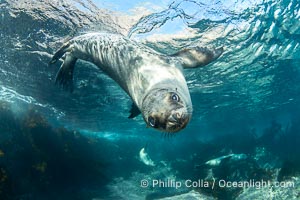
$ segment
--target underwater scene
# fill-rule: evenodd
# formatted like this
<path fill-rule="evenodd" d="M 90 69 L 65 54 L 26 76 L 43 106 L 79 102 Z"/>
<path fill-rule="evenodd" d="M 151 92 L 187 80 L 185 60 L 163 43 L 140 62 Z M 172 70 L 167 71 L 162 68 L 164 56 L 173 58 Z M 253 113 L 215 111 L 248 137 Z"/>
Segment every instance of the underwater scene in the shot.
<path fill-rule="evenodd" d="M 296 0 L 170 0 L 122 0 L 0 0 L 0 200 L 152 200 L 156 199 L 173 200 L 249 200 L 253 199 L 284 200 L 300 199 L 300 2 Z M 144 88 L 161 83 L 160 91 L 156 93 Z M 169 97 L 161 96 L 166 87 L 176 87 L 176 90 L 166 93 Z M 152 116 L 155 108 L 161 115 Z"/>

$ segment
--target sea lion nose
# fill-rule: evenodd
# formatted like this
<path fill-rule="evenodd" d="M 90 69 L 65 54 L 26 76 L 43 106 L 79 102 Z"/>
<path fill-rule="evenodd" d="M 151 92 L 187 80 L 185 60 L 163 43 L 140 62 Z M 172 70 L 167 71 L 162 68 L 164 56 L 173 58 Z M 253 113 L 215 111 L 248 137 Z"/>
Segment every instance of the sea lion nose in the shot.
<path fill-rule="evenodd" d="M 180 112 L 174 112 L 169 119 L 169 121 L 177 124 L 181 124 L 185 121 L 185 117 L 184 113 Z"/>
<path fill-rule="evenodd" d="M 172 116 L 177 122 L 181 120 L 182 116 L 182 114 L 178 112 L 174 112 L 176 113 L 172 114 Z"/>
<path fill-rule="evenodd" d="M 168 124 L 168 130 L 166 131 L 171 132 L 176 132 L 186 127 L 187 124 L 189 120 L 189 116 L 186 113 L 182 112 L 175 111 L 174 113 L 173 111 L 168 120 L 167 126 Z"/>

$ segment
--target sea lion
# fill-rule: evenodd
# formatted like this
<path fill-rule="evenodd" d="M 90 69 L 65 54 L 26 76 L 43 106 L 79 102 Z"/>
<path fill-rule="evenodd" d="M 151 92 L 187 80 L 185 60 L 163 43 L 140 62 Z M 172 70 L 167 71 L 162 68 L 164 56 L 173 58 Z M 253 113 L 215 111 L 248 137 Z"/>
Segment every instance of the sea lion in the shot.
<path fill-rule="evenodd" d="M 52 64 L 59 60 L 65 54 L 64 60 L 56 76 L 56 83 L 61 85 L 66 89 L 73 90 L 73 73 L 75 64 L 78 59 L 89 61 L 93 63 L 120 85 L 123 90 L 132 98 L 133 104 L 129 118 L 132 118 L 142 113 L 144 119 L 148 126 L 168 133 L 173 133 L 185 128 L 192 116 L 192 105 L 190 96 L 186 81 L 182 71 L 183 68 L 193 68 L 206 65 L 220 56 L 224 52 L 222 48 L 210 50 L 207 48 L 195 47 L 185 49 L 172 55 L 163 55 L 146 46 L 121 35 L 105 33 L 88 33 L 74 38 L 65 43 L 54 55 L 50 62 Z"/>
<path fill-rule="evenodd" d="M 155 164 L 149 156 L 146 150 L 147 148 L 145 147 L 143 148 L 139 151 L 139 160 L 145 164 L 146 165 L 151 166 L 155 166 Z"/>

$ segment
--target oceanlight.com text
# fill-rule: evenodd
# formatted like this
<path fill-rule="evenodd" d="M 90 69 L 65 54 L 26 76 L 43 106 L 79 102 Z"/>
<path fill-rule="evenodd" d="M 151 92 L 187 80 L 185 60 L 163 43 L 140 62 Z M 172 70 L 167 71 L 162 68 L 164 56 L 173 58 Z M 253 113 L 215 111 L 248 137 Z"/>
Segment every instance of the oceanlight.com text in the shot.
<path fill-rule="evenodd" d="M 258 189 L 265 187 L 269 187 L 272 188 L 276 187 L 289 188 L 293 188 L 295 185 L 293 181 L 285 181 L 279 182 L 275 181 L 255 180 L 253 179 L 245 181 L 227 181 L 222 179 L 218 180 L 213 179 L 211 180 L 205 180 L 201 179 L 194 181 L 196 180 L 186 180 L 164 179 L 159 179 L 147 180 L 145 179 L 140 181 L 140 186 L 144 188 L 150 187 L 153 188 L 174 188 L 176 189 L 184 187 L 189 188 L 209 188 L 214 189 L 215 187 L 226 188 L 245 188 L 252 187 Z"/>

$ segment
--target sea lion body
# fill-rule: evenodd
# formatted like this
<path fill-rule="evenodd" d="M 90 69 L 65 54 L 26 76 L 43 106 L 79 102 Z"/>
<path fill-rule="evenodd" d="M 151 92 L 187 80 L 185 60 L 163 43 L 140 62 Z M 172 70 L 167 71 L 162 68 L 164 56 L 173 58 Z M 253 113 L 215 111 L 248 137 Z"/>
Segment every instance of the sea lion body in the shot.
<path fill-rule="evenodd" d="M 78 59 L 89 61 L 93 63 L 119 84 L 124 91 L 132 98 L 137 111 L 141 111 L 146 122 L 150 126 L 159 130 L 169 132 L 177 132 L 186 126 L 191 117 L 192 111 L 192 105 L 190 96 L 186 81 L 182 71 L 185 61 L 191 62 L 191 55 L 193 57 L 195 53 L 184 50 L 184 52 L 171 56 L 163 55 L 147 47 L 121 35 L 104 33 L 90 33 L 73 38 L 64 45 L 53 57 L 50 63 L 55 63 L 63 54 L 67 55 L 56 77 L 56 82 L 62 85 L 66 88 L 72 90 L 72 85 L 74 65 Z M 138 113 L 132 113 L 133 118 Z M 206 52 L 211 53 L 211 51 Z"/>

